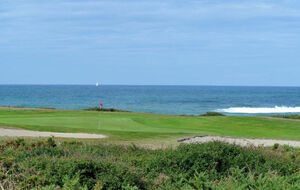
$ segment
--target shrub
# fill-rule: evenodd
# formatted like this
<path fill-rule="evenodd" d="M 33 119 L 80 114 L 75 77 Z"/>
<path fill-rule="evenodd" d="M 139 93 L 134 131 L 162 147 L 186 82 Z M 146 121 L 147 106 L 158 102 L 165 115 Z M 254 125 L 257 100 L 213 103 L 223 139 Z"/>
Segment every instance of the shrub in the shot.
<path fill-rule="evenodd" d="M 103 108 L 97 107 L 94 107 L 85 109 L 83 110 L 87 111 L 96 111 L 111 112 L 128 112 L 130 111 L 116 109 L 114 108 Z"/>
<path fill-rule="evenodd" d="M 15 140 L 15 144 L 18 148 L 20 145 L 24 146 L 25 145 L 25 141 L 24 138 L 18 138 Z"/>
<path fill-rule="evenodd" d="M 300 115 L 275 115 L 272 117 L 276 117 L 290 119 L 300 119 Z"/>
<path fill-rule="evenodd" d="M 289 152 L 289 151 L 293 150 L 293 147 L 287 145 L 283 145 L 283 148 L 285 152 Z"/>
<path fill-rule="evenodd" d="M 135 186 L 137 186 L 141 189 L 145 189 L 146 183 L 141 179 L 143 178 L 142 174 L 134 171 L 132 171 L 128 168 L 121 165 L 112 163 L 105 161 L 97 161 L 81 159 L 79 160 L 69 159 L 65 160 L 57 159 L 49 160 L 39 159 L 35 159 L 29 161 L 28 167 L 33 167 L 39 171 L 40 171 L 40 175 L 44 176 L 47 184 L 53 184 L 63 186 L 67 179 L 69 179 L 69 182 L 73 184 L 76 180 L 83 186 L 87 186 L 89 190 L 96 185 L 100 179 L 102 188 L 107 189 L 121 189 L 125 185 L 129 184 Z M 73 178 L 74 174 L 78 174 L 78 180 Z"/>
<path fill-rule="evenodd" d="M 280 159 L 274 155 L 270 156 L 261 153 L 260 151 L 219 142 L 210 142 L 212 143 L 181 145 L 175 150 L 170 152 L 166 155 L 161 155 L 154 158 L 148 168 L 148 172 L 153 172 L 153 168 L 156 168 L 156 173 L 161 172 L 159 173 L 171 174 L 176 177 L 174 179 L 178 180 L 178 175 L 181 174 L 188 178 L 192 177 L 197 172 L 207 172 L 211 179 L 217 180 L 227 175 L 228 171 L 232 168 L 236 168 L 243 169 L 245 174 L 246 172 L 253 171 L 264 174 L 271 170 L 277 172 L 281 175 L 289 175 L 295 172 L 298 168 L 296 164 L 291 164 L 288 160 Z"/>
<path fill-rule="evenodd" d="M 279 148 L 279 144 L 277 143 L 275 143 L 272 148 L 273 150 L 277 150 Z"/>
<path fill-rule="evenodd" d="M 67 176 L 66 175 L 64 179 L 63 180 L 63 190 L 87 190 L 88 188 L 86 186 L 82 187 L 82 186 L 79 181 L 80 181 L 79 176 L 80 175 L 76 175 L 74 176 L 76 177 L 70 178 Z"/>
<path fill-rule="evenodd" d="M 224 114 L 216 112 L 208 112 L 206 113 L 199 116 L 226 116 Z"/>
<path fill-rule="evenodd" d="M 47 145 L 50 147 L 56 147 L 56 143 L 55 142 L 54 137 L 49 137 L 47 140 Z"/>

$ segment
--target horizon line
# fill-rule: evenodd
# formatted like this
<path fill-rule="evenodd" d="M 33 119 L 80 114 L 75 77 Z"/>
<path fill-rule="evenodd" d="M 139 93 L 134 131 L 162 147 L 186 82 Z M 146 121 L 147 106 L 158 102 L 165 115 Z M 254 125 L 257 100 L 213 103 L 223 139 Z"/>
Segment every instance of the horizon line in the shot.
<path fill-rule="evenodd" d="M 212 84 L 214 85 L 202 84 L 103 84 L 99 83 L 101 84 L 97 87 L 106 86 L 197 86 L 216 87 L 300 87 L 300 86 L 290 85 L 285 85 L 287 86 L 281 85 L 218 85 Z M 95 86 L 95 84 L 36 84 L 21 84 L 23 83 L 17 84 L 1 84 L 0 82 L 0 86 L 10 86 L 8 85 L 15 86 Z"/>

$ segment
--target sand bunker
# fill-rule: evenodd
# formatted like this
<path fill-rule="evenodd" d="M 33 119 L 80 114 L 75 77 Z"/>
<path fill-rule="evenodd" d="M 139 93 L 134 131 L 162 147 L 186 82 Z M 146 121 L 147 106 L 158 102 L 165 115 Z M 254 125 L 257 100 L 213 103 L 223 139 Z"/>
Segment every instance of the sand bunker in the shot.
<path fill-rule="evenodd" d="M 188 143 L 202 143 L 215 141 L 219 141 L 242 146 L 272 146 L 276 143 L 278 143 L 280 145 L 288 145 L 294 147 L 300 147 L 300 141 L 286 140 L 267 139 L 263 139 L 239 138 L 226 137 L 216 136 L 195 136 L 197 137 L 188 138 L 180 140 L 179 141 L 179 142 Z"/>
<path fill-rule="evenodd" d="M 91 139 L 107 138 L 106 137 L 105 135 L 97 134 L 79 133 L 64 133 L 48 132 L 32 131 L 28 130 L 24 130 L 5 128 L 0 128 L 0 137 L 42 137 L 48 137 L 55 136 L 53 137 L 72 138 Z"/>

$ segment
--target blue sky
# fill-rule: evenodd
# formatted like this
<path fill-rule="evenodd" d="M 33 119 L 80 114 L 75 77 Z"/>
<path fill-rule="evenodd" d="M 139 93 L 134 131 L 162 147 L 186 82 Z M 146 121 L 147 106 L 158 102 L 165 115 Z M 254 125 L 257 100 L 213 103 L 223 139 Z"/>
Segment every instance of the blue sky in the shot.
<path fill-rule="evenodd" d="M 93 84 L 98 81 L 104 84 L 168 84 L 191 85 L 257 85 L 300 86 L 300 1 L 296 0 L 268 1 L 244 0 L 185 0 L 97 0 L 0 0 L 0 84 Z"/>

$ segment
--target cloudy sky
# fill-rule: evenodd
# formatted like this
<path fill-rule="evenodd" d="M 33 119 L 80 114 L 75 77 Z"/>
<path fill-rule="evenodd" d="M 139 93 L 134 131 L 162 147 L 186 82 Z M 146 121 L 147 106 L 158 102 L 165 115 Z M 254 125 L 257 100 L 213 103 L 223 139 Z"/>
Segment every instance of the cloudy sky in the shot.
<path fill-rule="evenodd" d="M 146 0 L 0 0 L 0 84 L 93 84 L 98 81 L 104 84 L 168 84 L 191 85 L 251 85 L 300 86 L 300 0 L 269 1 L 245 0 Z"/>

